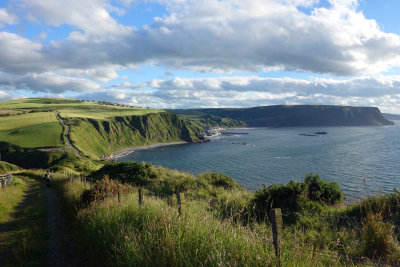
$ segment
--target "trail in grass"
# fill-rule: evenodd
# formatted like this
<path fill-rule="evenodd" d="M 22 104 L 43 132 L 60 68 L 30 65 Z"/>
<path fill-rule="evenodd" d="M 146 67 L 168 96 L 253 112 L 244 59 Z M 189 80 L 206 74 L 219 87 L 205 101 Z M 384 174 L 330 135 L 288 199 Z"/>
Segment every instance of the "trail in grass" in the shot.
<path fill-rule="evenodd" d="M 47 227 L 49 238 L 46 243 L 47 248 L 45 253 L 47 266 L 81 266 L 82 263 L 75 247 L 71 234 L 71 228 L 67 224 L 62 212 L 60 200 L 55 191 L 51 188 L 46 188 L 46 193 L 45 193 L 47 205 Z"/>
<path fill-rule="evenodd" d="M 29 216 L 31 211 L 35 208 L 35 204 L 38 203 L 39 193 L 41 189 L 35 181 L 27 181 L 28 188 L 27 188 L 21 201 L 18 205 L 15 210 L 11 215 L 11 218 L 7 222 L 0 224 L 0 266 L 6 266 L 12 264 L 15 260 L 16 255 L 25 253 L 20 249 L 15 246 L 23 246 L 26 239 L 22 236 L 24 231 L 26 231 L 26 227 L 27 223 L 33 224 L 35 215 Z M 35 260 L 41 256 L 35 255 Z"/>
<path fill-rule="evenodd" d="M 30 177 L 25 177 L 24 180 L 28 186 L 21 201 L 7 222 L 0 224 L 0 266 L 82 266 L 81 258 L 77 252 L 70 228 L 64 218 L 59 197 L 54 188 L 46 188 L 44 184 Z"/>
<path fill-rule="evenodd" d="M 82 157 L 78 149 L 74 146 L 72 144 L 70 141 L 69 137 L 70 133 L 70 129 L 69 125 L 65 124 L 63 119 L 61 118 L 59 114 L 57 114 L 57 118 L 58 118 L 61 124 L 65 129 L 65 136 L 64 136 L 67 146 L 74 150 L 76 155 L 78 158 L 82 158 Z"/>

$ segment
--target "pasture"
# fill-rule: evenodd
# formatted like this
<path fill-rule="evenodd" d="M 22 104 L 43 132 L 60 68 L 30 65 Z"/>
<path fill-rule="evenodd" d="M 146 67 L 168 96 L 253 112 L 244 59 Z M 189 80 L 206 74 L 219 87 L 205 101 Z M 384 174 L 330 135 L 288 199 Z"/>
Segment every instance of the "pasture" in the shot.
<path fill-rule="evenodd" d="M 0 110 L 11 110 L 28 112 L 33 110 L 36 111 L 50 111 L 60 113 L 60 116 L 64 118 L 87 118 L 103 120 L 107 120 L 117 116 L 124 116 L 143 115 L 153 113 L 163 112 L 165 110 L 160 110 L 144 108 L 123 107 L 108 105 L 102 105 L 91 102 L 83 102 L 79 100 L 71 99 L 61 99 L 39 98 L 32 98 L 28 99 L 24 99 L 0 102 Z"/>

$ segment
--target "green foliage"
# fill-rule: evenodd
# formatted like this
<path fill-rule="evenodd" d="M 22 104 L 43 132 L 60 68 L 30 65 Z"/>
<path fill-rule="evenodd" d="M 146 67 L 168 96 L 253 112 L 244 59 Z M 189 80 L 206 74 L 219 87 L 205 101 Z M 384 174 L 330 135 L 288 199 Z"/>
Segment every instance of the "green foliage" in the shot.
<path fill-rule="evenodd" d="M 58 151 L 54 152 L 37 150 L 34 149 L 24 148 L 11 144 L 3 142 L 0 142 L 0 152 L 2 155 L 2 159 L 13 164 L 20 166 L 27 169 L 48 168 L 56 169 L 60 169 L 61 166 L 65 166 L 72 165 L 75 167 L 81 167 L 85 168 L 88 163 L 86 159 L 79 160 L 72 151 Z"/>
<path fill-rule="evenodd" d="M 291 181 L 286 185 L 271 185 L 260 189 L 255 193 L 255 197 L 253 201 L 255 206 L 259 209 L 268 211 L 272 208 L 280 208 L 289 211 L 312 210 L 317 211 L 322 209 L 320 204 L 326 204 L 331 205 L 336 203 L 342 201 L 343 197 L 342 191 L 337 183 L 332 183 L 321 180 L 319 175 L 308 174 L 305 178 L 304 183 Z"/>
<path fill-rule="evenodd" d="M 349 206 L 342 214 L 351 217 L 366 217 L 370 214 L 379 214 L 383 219 L 388 220 L 392 220 L 400 225 L 400 192 L 395 188 L 393 193 L 380 195 L 376 196 L 371 196 L 367 198 L 362 200 L 361 203 L 354 204 Z"/>
<path fill-rule="evenodd" d="M 395 237 L 395 228 L 392 224 L 380 221 L 376 221 L 375 219 L 382 220 L 382 216 L 378 214 L 374 214 L 370 213 L 368 217 L 370 220 L 363 223 L 361 234 L 361 242 L 360 246 L 359 255 L 364 255 L 372 259 L 382 259 L 386 261 L 390 260 L 394 258 L 393 256 L 400 257 L 400 247 Z"/>
<path fill-rule="evenodd" d="M 113 152 L 130 147 L 142 146 L 160 143 L 167 143 L 179 141 L 193 142 L 197 142 L 203 139 L 198 128 L 191 124 L 182 120 L 173 113 L 165 113 L 149 114 L 141 116 L 117 117 L 107 120 L 81 119 L 75 119 L 70 123 L 71 129 L 70 137 L 75 146 L 86 155 L 92 158 L 98 158 L 103 155 L 107 155 Z"/>
<path fill-rule="evenodd" d="M 0 174 L 6 173 L 12 171 L 16 171 L 21 169 L 23 169 L 15 165 L 4 161 L 0 161 Z"/>
<path fill-rule="evenodd" d="M 235 181 L 230 177 L 222 173 L 204 173 L 199 176 L 199 180 L 204 180 L 211 185 L 217 187 L 221 187 L 225 189 L 233 189 L 242 190 L 242 186 Z"/>
<path fill-rule="evenodd" d="M 341 190 L 339 185 L 335 182 L 331 182 L 323 181 L 319 175 L 308 174 L 305 178 L 304 183 L 306 184 L 308 193 L 308 198 L 311 200 L 328 204 L 334 204 L 343 200 L 343 193 Z"/>
<path fill-rule="evenodd" d="M 127 183 L 138 186 L 144 186 L 149 184 L 152 180 L 156 178 L 156 175 L 154 171 L 153 166 L 149 163 L 125 162 L 114 162 L 107 164 L 97 171 L 93 172 L 89 177 L 97 180 L 102 179 L 105 175 L 113 179 L 118 180 L 123 183 Z"/>
<path fill-rule="evenodd" d="M 134 190 L 132 187 L 126 184 L 122 184 L 117 180 L 110 179 L 106 174 L 101 180 L 97 180 L 93 185 L 93 187 L 82 192 L 81 199 L 82 204 L 86 206 L 92 203 L 92 202 L 104 200 L 106 197 L 110 197 L 118 195 L 118 189 L 120 190 L 120 194 L 125 194 Z"/>

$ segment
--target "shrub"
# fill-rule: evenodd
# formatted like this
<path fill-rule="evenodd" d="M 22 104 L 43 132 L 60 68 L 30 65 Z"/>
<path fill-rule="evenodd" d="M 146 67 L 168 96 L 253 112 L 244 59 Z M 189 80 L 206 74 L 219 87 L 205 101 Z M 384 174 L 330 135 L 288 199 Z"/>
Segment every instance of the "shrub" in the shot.
<path fill-rule="evenodd" d="M 275 184 L 270 186 L 261 188 L 255 193 L 255 197 L 253 201 L 255 205 L 256 210 L 264 210 L 268 211 L 273 208 L 280 208 L 294 211 L 300 209 L 299 205 L 301 202 L 301 200 L 305 200 L 304 194 L 305 190 L 304 184 L 299 182 L 290 181 L 287 185 L 282 185 L 280 186 Z"/>
<path fill-rule="evenodd" d="M 335 204 L 343 199 L 343 194 L 338 184 L 336 183 L 332 183 L 321 180 L 319 175 L 308 174 L 305 178 L 304 183 L 291 181 L 286 185 L 272 185 L 259 189 L 255 194 L 253 201 L 256 210 L 268 211 L 273 208 L 279 208 L 291 211 L 307 210 L 318 211 L 322 210 L 321 204 Z"/>
<path fill-rule="evenodd" d="M 106 165 L 97 171 L 93 172 L 89 178 L 100 179 L 107 175 L 112 179 L 119 180 L 120 182 L 127 183 L 138 186 L 143 186 L 147 185 L 153 181 L 157 177 L 153 167 L 150 163 L 124 162 L 114 162 Z"/>
<path fill-rule="evenodd" d="M 361 247 L 360 255 L 365 255 L 372 259 L 380 259 L 387 260 L 391 261 L 394 255 L 399 256 L 400 251 L 398 243 L 394 236 L 394 228 L 395 228 L 393 224 L 374 220 L 375 219 L 381 219 L 381 216 L 377 216 L 372 214 L 367 217 L 373 219 L 363 223 L 361 234 Z M 396 262 L 399 263 L 398 259 Z"/>
<path fill-rule="evenodd" d="M 319 202 L 323 202 L 327 204 L 334 204 L 343 200 L 343 194 L 339 186 L 336 182 L 331 182 L 323 181 L 319 175 L 308 174 L 305 178 L 304 183 L 306 184 L 308 197 L 311 200 Z"/>
<path fill-rule="evenodd" d="M 99 201 L 103 200 L 108 197 L 116 196 L 118 192 L 118 185 L 120 188 L 120 193 L 125 193 L 133 190 L 132 188 L 127 185 L 123 185 L 118 182 L 118 181 L 110 179 L 106 174 L 101 180 L 96 181 L 91 189 L 84 190 L 81 196 L 81 200 L 82 204 L 87 205 L 95 201 Z"/>
<path fill-rule="evenodd" d="M 222 173 L 204 173 L 199 176 L 199 180 L 204 180 L 211 185 L 217 187 L 221 187 L 225 189 L 242 189 L 241 185 L 239 184 L 230 177 Z"/>

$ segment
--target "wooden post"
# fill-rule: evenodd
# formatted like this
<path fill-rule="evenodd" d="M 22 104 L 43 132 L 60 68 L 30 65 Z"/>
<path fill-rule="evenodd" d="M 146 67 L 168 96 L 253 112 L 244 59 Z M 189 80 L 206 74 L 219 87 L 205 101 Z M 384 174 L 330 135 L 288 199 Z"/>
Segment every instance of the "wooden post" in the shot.
<path fill-rule="evenodd" d="M 139 206 L 141 206 L 143 202 L 143 195 L 142 188 L 140 188 L 138 189 L 139 201 Z"/>
<path fill-rule="evenodd" d="M 181 203 L 182 197 L 182 193 L 176 193 L 177 200 L 178 210 L 178 214 L 180 217 L 182 210 L 182 201 Z"/>
<path fill-rule="evenodd" d="M 121 203 L 121 197 L 120 190 L 120 186 L 118 183 L 117 191 L 118 189 L 117 193 L 118 197 L 118 203 Z"/>
<path fill-rule="evenodd" d="M 281 209 L 277 208 L 278 209 L 272 209 L 270 212 L 270 217 L 272 226 L 273 236 L 273 242 L 275 249 L 276 255 L 278 262 L 278 266 L 282 265 L 281 264 L 281 244 L 282 224 L 283 224 L 282 217 Z"/>

